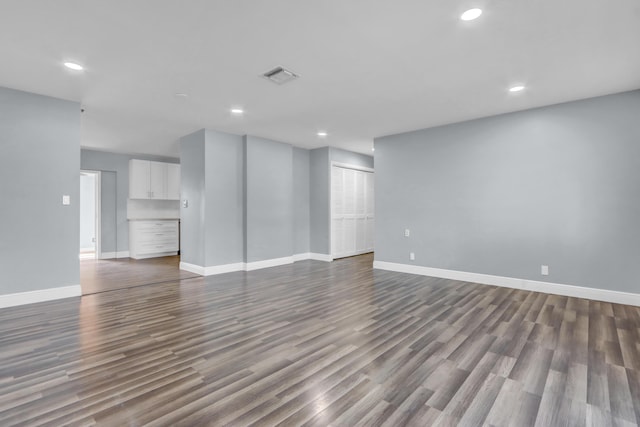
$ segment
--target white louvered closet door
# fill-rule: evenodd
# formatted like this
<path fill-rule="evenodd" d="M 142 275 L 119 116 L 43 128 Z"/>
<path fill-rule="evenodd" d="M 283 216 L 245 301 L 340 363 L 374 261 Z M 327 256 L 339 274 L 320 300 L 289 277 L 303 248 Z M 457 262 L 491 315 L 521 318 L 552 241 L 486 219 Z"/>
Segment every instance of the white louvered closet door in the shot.
<path fill-rule="evenodd" d="M 373 173 L 359 170 L 336 166 L 332 166 L 331 180 L 331 200 L 332 210 L 331 229 L 332 254 L 334 258 L 338 258 L 360 254 L 373 251 L 374 213 L 374 205 L 373 192 L 374 188 Z"/>

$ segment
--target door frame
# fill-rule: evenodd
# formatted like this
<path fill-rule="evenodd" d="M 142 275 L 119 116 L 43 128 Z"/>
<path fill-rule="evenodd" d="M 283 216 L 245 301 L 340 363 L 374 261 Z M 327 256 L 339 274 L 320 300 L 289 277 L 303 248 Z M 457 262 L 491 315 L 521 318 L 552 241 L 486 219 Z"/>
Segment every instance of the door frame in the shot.
<path fill-rule="evenodd" d="M 375 170 L 373 168 L 334 161 L 331 160 L 329 170 L 329 222 L 328 226 L 329 234 L 328 239 L 329 249 L 331 260 L 336 259 L 333 252 L 333 221 L 334 211 L 333 213 L 334 205 L 334 195 L 332 190 L 333 186 L 333 167 L 337 167 L 373 173 L 375 176 Z"/>
<path fill-rule="evenodd" d="M 101 242 L 101 171 L 97 170 L 93 170 L 81 169 L 79 174 L 91 174 L 95 176 L 95 222 L 95 259 L 102 259 Z"/>

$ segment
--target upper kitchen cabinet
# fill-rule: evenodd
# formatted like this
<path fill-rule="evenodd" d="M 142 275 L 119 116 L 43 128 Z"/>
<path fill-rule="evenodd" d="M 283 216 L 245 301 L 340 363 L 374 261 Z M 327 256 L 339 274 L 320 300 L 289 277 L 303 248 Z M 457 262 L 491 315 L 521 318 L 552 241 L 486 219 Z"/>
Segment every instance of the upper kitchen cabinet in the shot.
<path fill-rule="evenodd" d="M 129 199 L 136 199 L 177 200 L 180 198 L 180 165 L 175 164 L 133 159 L 129 163 Z"/>
<path fill-rule="evenodd" d="M 181 176 L 180 168 L 179 164 L 166 163 L 167 169 L 167 199 L 172 200 L 180 200 L 180 174 Z"/>

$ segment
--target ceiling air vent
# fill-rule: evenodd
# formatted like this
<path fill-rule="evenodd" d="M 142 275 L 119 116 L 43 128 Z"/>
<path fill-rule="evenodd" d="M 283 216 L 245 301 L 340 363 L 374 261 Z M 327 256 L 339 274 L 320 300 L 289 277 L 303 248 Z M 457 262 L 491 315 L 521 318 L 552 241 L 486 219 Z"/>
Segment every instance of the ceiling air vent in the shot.
<path fill-rule="evenodd" d="M 281 85 L 294 80 L 300 76 L 295 73 L 280 66 L 277 67 L 261 75 L 263 77 L 279 85 Z"/>

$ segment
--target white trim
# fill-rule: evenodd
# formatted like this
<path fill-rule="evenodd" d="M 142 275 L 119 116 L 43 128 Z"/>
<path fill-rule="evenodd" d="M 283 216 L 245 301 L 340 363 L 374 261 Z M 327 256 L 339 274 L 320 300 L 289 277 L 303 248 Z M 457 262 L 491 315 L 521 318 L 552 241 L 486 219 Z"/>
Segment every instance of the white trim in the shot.
<path fill-rule="evenodd" d="M 179 265 L 179 269 L 203 276 L 204 276 L 205 271 L 204 267 L 184 262 L 180 262 Z"/>
<path fill-rule="evenodd" d="M 98 259 L 104 259 L 129 258 L 130 256 L 130 252 L 128 251 L 119 251 L 117 252 L 103 252 L 100 258 Z"/>
<path fill-rule="evenodd" d="M 265 268 L 273 267 L 282 265 L 291 264 L 294 262 L 293 256 L 265 260 L 247 263 L 244 266 L 245 271 L 251 271 L 260 269 Z"/>
<path fill-rule="evenodd" d="M 245 266 L 246 265 L 242 262 L 238 263 L 228 264 L 223 265 L 204 267 L 204 276 L 207 276 L 220 274 L 239 271 L 243 271 Z"/>
<path fill-rule="evenodd" d="M 283 265 L 291 264 L 297 261 L 308 260 L 308 259 L 321 261 L 332 262 L 331 255 L 311 253 L 297 254 L 292 256 L 246 263 L 241 262 L 237 263 L 205 267 L 180 261 L 179 268 L 182 270 L 188 271 L 199 275 L 206 276 L 214 275 L 239 271 L 251 271 L 264 268 L 268 268 Z"/>
<path fill-rule="evenodd" d="M 306 260 L 309 260 L 311 255 L 308 251 L 307 253 L 294 254 L 292 257 L 294 262 Z"/>
<path fill-rule="evenodd" d="M 490 275 L 428 267 L 381 261 L 374 261 L 373 268 L 378 269 L 456 280 L 538 292 L 610 302 L 629 305 L 640 306 L 640 294 L 584 287 L 579 286 L 507 277 Z"/>
<path fill-rule="evenodd" d="M 314 253 L 306 252 L 308 253 L 294 254 L 293 259 L 294 262 L 306 260 L 314 260 L 326 262 L 330 262 L 333 261 L 333 257 L 328 254 L 324 254 Z"/>
<path fill-rule="evenodd" d="M 245 265 L 243 262 L 223 265 L 205 267 L 197 265 L 184 262 L 180 262 L 179 269 L 187 271 L 203 276 L 207 276 L 220 274 L 239 271 L 244 271 Z"/>
<path fill-rule="evenodd" d="M 3 295 L 0 295 L 0 308 L 3 308 L 22 305 L 59 299 L 81 296 L 81 289 L 80 285 L 74 285 L 62 287 L 54 288 L 23 292 Z"/>
<path fill-rule="evenodd" d="M 327 262 L 331 262 L 333 261 L 333 257 L 329 254 L 311 253 L 309 254 L 309 259 L 314 260 Z"/>
<path fill-rule="evenodd" d="M 375 173 L 375 170 L 372 168 L 356 165 L 331 161 L 331 166 L 333 167 L 334 166 L 349 169 L 358 170 L 368 172 Z"/>
<path fill-rule="evenodd" d="M 169 256 L 174 256 L 178 254 L 178 252 L 176 251 L 169 251 L 165 252 L 156 252 L 149 254 L 138 254 L 134 257 L 131 259 L 140 260 L 154 258 Z"/>

